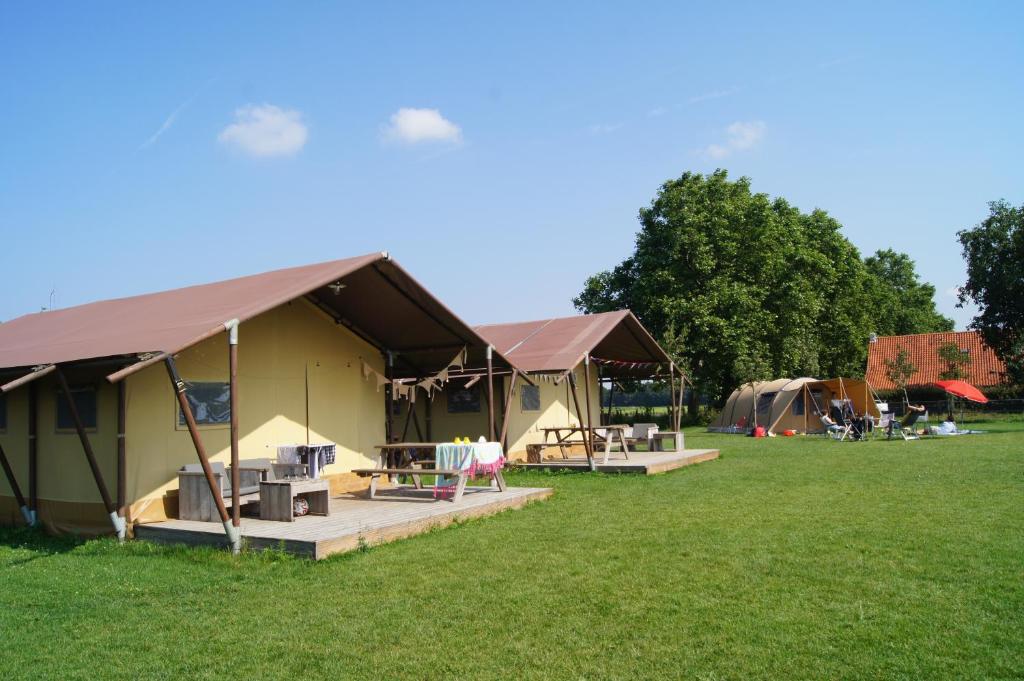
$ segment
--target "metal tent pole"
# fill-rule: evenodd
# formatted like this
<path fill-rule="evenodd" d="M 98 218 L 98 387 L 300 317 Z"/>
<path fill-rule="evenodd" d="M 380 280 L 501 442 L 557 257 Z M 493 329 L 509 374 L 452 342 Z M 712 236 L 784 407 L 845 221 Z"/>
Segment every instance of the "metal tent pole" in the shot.
<path fill-rule="evenodd" d="M 124 380 L 117 384 L 117 482 L 117 510 L 119 517 L 126 518 L 126 487 L 127 483 L 126 466 L 126 385 Z"/>
<path fill-rule="evenodd" d="M 0 447 L 0 463 L 23 516 L 26 522 L 30 526 L 34 525 L 34 521 L 32 513 L 28 506 L 16 478 L 1 444 Z"/>
<path fill-rule="evenodd" d="M 216 481 L 192 411 L 186 396 L 186 386 L 178 374 L 173 357 L 167 356 L 164 360 L 168 375 L 175 392 L 196 452 L 208 484 L 221 521 L 233 552 L 238 552 L 241 546 L 239 529 L 233 526 L 222 497 L 220 487 Z"/>
<path fill-rule="evenodd" d="M 591 409 L 590 382 L 591 378 L 590 363 L 590 353 L 584 355 L 584 370 L 586 411 L 587 421 L 587 427 L 585 433 L 585 437 L 590 447 L 591 453 L 593 450 L 593 429 Z"/>
<path fill-rule="evenodd" d="M 573 369 L 568 373 L 570 391 L 578 419 L 581 425 L 582 431 L 583 417 L 582 412 L 579 404 L 577 390 L 575 374 Z M 588 464 L 591 471 L 596 471 L 596 467 L 595 463 L 588 439 L 584 436 L 584 446 L 586 455 L 588 460 Z"/>
<path fill-rule="evenodd" d="M 231 471 L 232 507 L 231 515 L 233 528 L 240 528 L 240 486 L 239 435 L 238 390 L 238 329 L 239 323 L 237 319 L 232 319 L 224 325 L 228 333 L 229 358 L 229 373 L 230 449 Z"/>
<path fill-rule="evenodd" d="M 509 378 L 509 385 L 506 398 L 502 422 L 502 426 L 499 440 L 501 443 L 506 456 L 508 455 L 508 444 L 507 439 L 513 392 L 516 379 L 519 371 L 514 368 Z"/>
<path fill-rule="evenodd" d="M 63 372 L 58 367 L 55 373 L 66 400 L 73 421 L 84 451 L 89 466 L 101 496 L 105 508 L 110 518 L 111 522 L 120 541 L 125 540 L 126 528 L 124 519 L 119 516 L 114 502 L 111 497 L 95 457 L 93 450 L 70 389 Z"/>
<path fill-rule="evenodd" d="M 32 517 L 32 525 L 35 525 L 38 519 L 38 455 L 37 438 L 38 404 L 36 383 L 29 383 L 28 403 L 28 453 L 29 475 L 29 506 Z"/>
<path fill-rule="evenodd" d="M 487 377 L 488 411 L 488 431 L 489 441 L 496 441 L 495 420 L 493 382 L 493 345 L 488 345 L 486 349 Z"/>

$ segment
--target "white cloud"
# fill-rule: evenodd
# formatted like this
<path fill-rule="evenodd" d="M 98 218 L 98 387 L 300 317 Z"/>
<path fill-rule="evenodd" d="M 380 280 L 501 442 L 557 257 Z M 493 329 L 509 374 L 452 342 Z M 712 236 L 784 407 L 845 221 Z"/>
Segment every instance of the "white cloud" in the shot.
<path fill-rule="evenodd" d="M 386 141 L 393 141 L 409 144 L 415 144 L 427 142 L 439 142 L 460 143 L 462 139 L 462 132 L 460 127 L 442 116 L 438 109 L 414 108 L 401 108 L 390 117 L 390 123 L 383 128 L 383 136 Z"/>
<path fill-rule="evenodd" d="M 235 110 L 235 122 L 227 126 L 218 137 L 219 142 L 255 157 L 266 157 L 294 155 L 304 147 L 308 138 L 308 128 L 303 122 L 301 113 L 295 110 L 285 109 L 269 104 L 255 105 L 249 104 Z"/>
<path fill-rule="evenodd" d="M 712 144 L 704 149 L 704 154 L 713 159 L 724 159 L 735 152 L 749 149 L 759 143 L 764 136 L 766 128 L 765 123 L 761 121 L 753 121 L 743 122 L 739 121 L 733 123 L 726 128 L 727 138 L 723 144 Z"/>
<path fill-rule="evenodd" d="M 667 113 L 668 109 L 665 107 L 660 106 L 652 109 L 648 111 L 648 117 L 659 117 Z"/>
<path fill-rule="evenodd" d="M 736 94 L 739 90 L 738 88 L 734 87 L 724 90 L 720 90 L 714 91 L 691 97 L 688 101 L 692 104 L 700 102 L 724 97 Z"/>

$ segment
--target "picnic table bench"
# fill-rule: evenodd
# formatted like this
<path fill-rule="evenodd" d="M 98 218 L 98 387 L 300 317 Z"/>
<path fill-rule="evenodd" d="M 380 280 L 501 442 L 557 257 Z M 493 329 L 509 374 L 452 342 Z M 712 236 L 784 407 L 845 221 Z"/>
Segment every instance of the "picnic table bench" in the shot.
<path fill-rule="evenodd" d="M 569 459 L 566 447 L 575 444 L 586 444 L 586 433 L 589 429 L 589 437 L 591 442 L 597 441 L 604 443 L 604 454 L 603 463 L 607 463 L 612 447 L 617 444 L 621 446 L 625 458 L 629 459 L 629 442 L 625 435 L 626 425 L 617 424 L 589 428 L 578 426 L 545 427 L 541 429 L 544 434 L 544 440 L 540 446 L 540 450 L 551 447 L 559 447 L 563 459 Z M 549 443 L 549 438 L 553 434 L 557 440 L 553 443 Z M 569 439 L 578 433 L 582 439 L 576 440 Z M 604 435 L 594 432 L 598 430 L 606 431 Z"/>
<path fill-rule="evenodd" d="M 453 501 L 461 500 L 471 472 L 467 469 L 445 468 L 436 468 L 436 459 L 416 459 L 414 453 L 418 451 L 430 451 L 434 454 L 439 443 L 393 443 L 385 445 L 376 445 L 379 452 L 379 466 L 375 468 L 357 469 L 351 471 L 361 477 L 370 477 L 369 495 L 371 499 L 375 498 L 378 485 L 381 477 L 386 475 L 393 483 L 400 476 L 412 477 L 414 488 L 423 489 L 421 476 L 428 475 L 456 478 Z M 491 471 L 491 476 L 499 491 L 505 491 L 506 487 L 500 468 Z"/>

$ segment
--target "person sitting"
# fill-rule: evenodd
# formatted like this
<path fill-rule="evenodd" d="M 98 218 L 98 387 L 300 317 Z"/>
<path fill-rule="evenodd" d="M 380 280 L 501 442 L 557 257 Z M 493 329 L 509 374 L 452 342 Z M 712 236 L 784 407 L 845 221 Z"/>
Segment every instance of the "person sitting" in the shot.
<path fill-rule="evenodd" d="M 851 437 L 855 440 L 860 440 L 864 437 L 865 425 L 865 420 L 864 416 L 854 412 L 850 420 L 851 430 Z"/>
<path fill-rule="evenodd" d="M 820 413 L 819 416 L 821 422 L 825 428 L 828 435 L 831 436 L 840 434 L 844 429 L 844 427 L 840 425 L 827 413 Z"/>
<path fill-rule="evenodd" d="M 931 432 L 937 435 L 953 435 L 959 433 L 954 418 L 952 414 L 948 414 L 946 418 L 940 425 L 933 428 Z"/>
<path fill-rule="evenodd" d="M 906 412 L 900 420 L 898 425 L 903 429 L 911 429 L 916 422 L 926 410 L 925 405 L 912 405 L 908 403 Z M 890 420 L 886 433 L 887 437 L 891 437 L 893 432 L 894 421 Z"/>

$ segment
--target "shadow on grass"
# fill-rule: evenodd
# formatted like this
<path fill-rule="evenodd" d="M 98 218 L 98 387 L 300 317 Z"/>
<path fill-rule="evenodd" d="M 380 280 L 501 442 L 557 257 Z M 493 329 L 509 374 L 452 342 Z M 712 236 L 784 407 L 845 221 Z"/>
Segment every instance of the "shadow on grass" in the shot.
<path fill-rule="evenodd" d="M 48 535 L 40 529 L 26 527 L 0 528 L 0 546 L 16 549 L 31 551 L 39 557 L 43 556 L 71 552 L 91 539 L 87 537 L 71 535 L 59 536 Z"/>
<path fill-rule="evenodd" d="M 27 564 L 41 559 L 70 554 L 100 558 L 114 556 L 120 557 L 147 558 L 153 557 L 197 564 L 269 564 L 290 563 L 302 560 L 287 552 L 284 547 L 253 550 L 243 544 L 243 552 L 235 557 L 226 547 L 200 546 L 189 546 L 181 544 L 166 544 L 134 539 L 121 543 L 114 537 L 98 537 L 75 535 L 52 536 L 37 528 L 19 527 L 15 528 L 0 528 L 0 553 L 9 551 L 12 555 L 7 561 L 0 561 L 6 567 Z"/>

